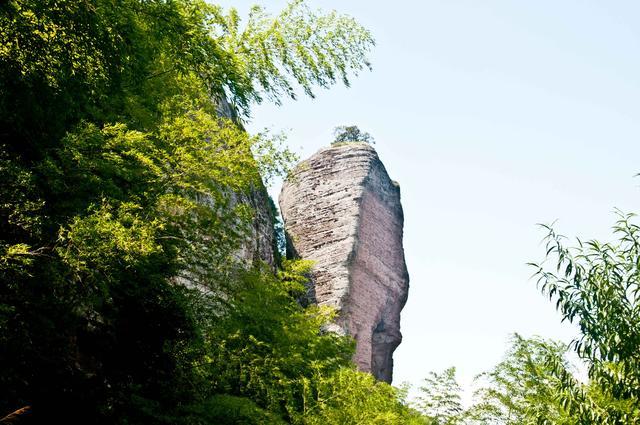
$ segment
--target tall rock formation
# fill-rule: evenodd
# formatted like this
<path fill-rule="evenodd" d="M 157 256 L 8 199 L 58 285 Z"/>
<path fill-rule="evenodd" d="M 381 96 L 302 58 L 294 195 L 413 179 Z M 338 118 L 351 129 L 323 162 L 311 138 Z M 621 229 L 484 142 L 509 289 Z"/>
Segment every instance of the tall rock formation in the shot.
<path fill-rule="evenodd" d="M 288 240 L 288 255 L 315 261 L 309 293 L 309 301 L 337 308 L 338 316 L 334 330 L 354 337 L 356 341 L 355 362 L 361 370 L 370 372 L 378 379 L 391 382 L 393 365 L 392 354 L 401 341 L 400 324 L 400 313 L 407 299 L 409 280 L 402 244 L 403 220 L 399 186 L 391 180 L 373 148 L 367 143 L 347 143 L 323 149 L 298 165 L 285 183 L 279 200 Z"/>

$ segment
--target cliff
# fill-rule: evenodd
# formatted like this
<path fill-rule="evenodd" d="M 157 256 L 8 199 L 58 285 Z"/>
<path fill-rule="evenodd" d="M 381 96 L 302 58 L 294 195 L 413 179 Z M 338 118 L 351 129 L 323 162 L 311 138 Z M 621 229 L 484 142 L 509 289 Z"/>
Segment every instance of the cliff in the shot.
<path fill-rule="evenodd" d="M 403 218 L 399 186 L 390 179 L 384 166 L 371 146 L 365 143 L 348 143 L 323 149 L 298 165 L 284 184 L 279 200 L 287 235 L 288 255 L 314 261 L 311 286 L 308 293 L 309 301 L 334 307 L 339 314 L 333 330 L 353 336 L 357 342 L 354 360 L 361 370 L 370 372 L 378 379 L 391 382 L 394 351 L 401 341 L 400 324 L 400 313 L 407 299 L 409 281 L 402 244 Z"/>
<path fill-rule="evenodd" d="M 258 182 L 248 193 L 238 193 L 233 195 L 234 201 L 239 204 L 247 204 L 253 209 L 254 216 L 249 232 L 236 255 L 239 260 L 248 265 L 254 264 L 260 260 L 274 267 L 276 266 L 276 246 L 274 230 L 273 226 L 276 212 L 271 206 L 272 204 L 266 189 L 262 182 Z M 219 116 L 230 119 L 240 128 L 244 129 L 234 108 L 225 97 L 217 96 L 212 99 Z"/>
<path fill-rule="evenodd" d="M 249 206 L 253 214 L 250 221 L 241 227 L 240 238 L 233 252 L 228 253 L 236 260 L 238 264 L 248 268 L 261 262 L 267 263 L 274 271 L 277 266 L 279 255 L 277 251 L 274 225 L 276 210 L 263 183 L 260 179 L 244 191 L 232 192 L 228 193 L 230 201 L 230 207 L 241 205 Z M 244 128 L 235 110 L 225 97 L 218 96 L 211 99 L 217 113 L 220 118 L 231 120 L 237 127 L 244 131 Z M 201 276 L 199 266 L 182 272 L 171 280 L 175 282 L 190 287 L 196 287 L 206 292 L 207 287 Z M 206 195 L 197 199 L 199 203 L 212 206 L 216 201 L 213 197 Z"/>

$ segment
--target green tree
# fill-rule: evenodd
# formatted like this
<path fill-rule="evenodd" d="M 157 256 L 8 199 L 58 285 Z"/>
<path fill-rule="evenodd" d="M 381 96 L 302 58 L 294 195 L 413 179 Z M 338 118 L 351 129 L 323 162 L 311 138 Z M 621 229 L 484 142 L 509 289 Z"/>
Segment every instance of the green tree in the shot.
<path fill-rule="evenodd" d="M 374 423 L 383 424 L 414 424 L 425 423 L 420 415 L 406 406 L 400 392 L 389 385 L 375 380 L 370 374 L 356 371 L 351 361 L 354 347 L 352 339 L 321 331 L 333 318 L 332 310 L 315 306 L 304 308 L 295 300 L 302 294 L 310 263 L 285 261 L 283 269 L 275 277 L 269 269 L 247 271 L 227 293 L 229 297 L 223 308 L 204 312 L 203 320 L 215 320 L 216 326 L 209 327 L 205 337 L 205 354 L 197 367 L 202 389 L 200 396 L 203 401 L 191 407 L 190 412 L 220 412 L 221 405 L 243 415 L 256 417 L 269 413 L 290 423 L 303 424 L 338 423 L 343 424 Z M 219 416 L 214 423 L 237 423 Z"/>
<path fill-rule="evenodd" d="M 354 125 L 355 126 L 339 126 L 334 129 L 334 134 L 335 138 L 333 144 L 350 143 L 357 142 L 368 143 L 372 144 L 375 143 L 374 139 L 369 133 L 361 131 L 358 127 Z"/>
<path fill-rule="evenodd" d="M 414 425 L 432 423 L 415 410 L 409 408 L 403 398 L 402 392 L 384 382 L 378 382 L 369 374 L 356 371 L 353 367 L 344 367 L 329 375 L 317 374 L 304 381 L 305 395 L 305 404 L 300 423 L 312 425 L 333 423 L 346 425 L 367 424 L 392 425 L 399 424 Z"/>
<path fill-rule="evenodd" d="M 564 319 L 577 324 L 580 329 L 580 337 L 572 342 L 571 347 L 588 363 L 590 386 L 585 388 L 559 366 L 555 373 L 561 378 L 564 391 L 563 401 L 571 413 L 580 419 L 581 424 L 593 423 L 614 424 L 640 423 L 640 227 L 632 221 L 633 215 L 619 214 L 619 218 L 613 229 L 617 238 L 616 242 L 604 243 L 596 241 L 583 242 L 579 240 L 577 246 L 568 248 L 564 237 L 556 233 L 552 226 L 544 226 L 548 232 L 547 239 L 547 259 L 556 264 L 551 272 L 542 264 L 534 264 L 541 291 L 555 302 Z"/>
<path fill-rule="evenodd" d="M 459 423 L 462 419 L 464 409 L 461 400 L 461 389 L 455 378 L 456 368 L 454 366 L 443 371 L 442 373 L 430 372 L 428 377 L 424 378 L 424 384 L 420 388 L 421 393 L 417 400 L 417 408 L 428 417 L 433 419 L 435 424 L 444 425 L 451 425 Z"/>
<path fill-rule="evenodd" d="M 210 360 L 203 365 L 201 372 L 210 386 L 210 391 L 251 398 L 259 405 L 290 419 L 303 409 L 302 377 L 310 377 L 316 373 L 329 374 L 341 367 L 350 367 L 354 343 L 349 339 L 331 333 L 323 334 L 320 329 L 334 317 L 329 309 L 316 307 L 303 308 L 295 301 L 304 289 L 303 283 L 310 263 L 285 261 L 283 270 L 276 277 L 269 269 L 246 271 L 227 292 L 228 300 L 223 309 L 207 313 L 203 320 L 216 320 L 216 326 L 208 327 L 205 335 L 206 355 Z"/>
<path fill-rule="evenodd" d="M 511 341 L 511 345 L 503 360 L 490 371 L 479 375 L 475 380 L 481 386 L 475 391 L 474 404 L 465 414 L 467 423 L 516 425 L 537 424 L 576 424 L 575 419 L 560 405 L 559 394 L 560 381 L 554 374 L 553 364 L 562 365 L 563 370 L 569 370 L 569 365 L 564 358 L 567 348 L 565 344 L 542 340 L 538 337 L 526 339 L 517 334 L 513 334 Z"/>

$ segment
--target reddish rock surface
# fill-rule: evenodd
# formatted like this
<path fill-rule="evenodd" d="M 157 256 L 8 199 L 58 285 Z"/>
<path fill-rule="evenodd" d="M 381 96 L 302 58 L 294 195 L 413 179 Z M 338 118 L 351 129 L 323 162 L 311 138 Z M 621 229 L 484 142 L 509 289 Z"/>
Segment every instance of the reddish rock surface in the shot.
<path fill-rule="evenodd" d="M 315 261 L 308 301 L 337 308 L 338 318 L 332 330 L 353 336 L 356 341 L 355 362 L 361 370 L 370 372 L 378 379 L 391 382 L 393 365 L 392 355 L 402 338 L 400 331 L 400 313 L 407 299 L 409 281 L 402 244 L 403 220 L 399 186 L 391 180 L 373 148 L 367 143 L 348 143 L 323 149 L 298 165 L 284 185 L 279 200 L 288 239 L 288 255 Z"/>

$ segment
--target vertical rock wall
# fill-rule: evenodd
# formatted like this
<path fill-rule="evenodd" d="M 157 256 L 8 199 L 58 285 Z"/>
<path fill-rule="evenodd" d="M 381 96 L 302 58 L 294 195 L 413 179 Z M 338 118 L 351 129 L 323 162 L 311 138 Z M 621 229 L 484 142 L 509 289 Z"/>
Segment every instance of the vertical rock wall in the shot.
<path fill-rule="evenodd" d="M 242 245 L 237 253 L 237 257 L 243 262 L 248 265 L 254 264 L 260 260 L 274 267 L 276 266 L 276 253 L 274 233 L 274 215 L 276 211 L 272 210 L 271 201 L 264 185 L 260 182 L 246 194 L 242 193 L 235 194 L 234 199 L 235 202 L 249 205 L 252 209 L 254 213 L 254 219 L 251 225 L 250 233 Z M 217 96 L 212 99 L 218 114 L 221 117 L 230 119 L 240 127 L 243 127 L 234 108 L 224 96 Z"/>
<path fill-rule="evenodd" d="M 270 265 L 274 270 L 278 265 L 274 227 L 275 208 L 263 183 L 259 181 L 245 192 L 229 193 L 228 195 L 232 206 L 241 204 L 248 205 L 253 213 L 253 219 L 248 225 L 246 231 L 235 252 L 231 253 L 239 264 L 248 268 L 260 262 Z M 215 96 L 211 100 L 219 117 L 231 120 L 240 128 L 244 129 L 232 105 L 222 96 Z M 193 288 L 198 288 L 204 291 L 208 291 L 207 287 L 201 282 L 201 278 L 197 270 L 184 270 L 177 276 L 173 278 L 173 282 Z M 215 200 L 210 196 L 203 196 L 198 198 L 198 202 L 205 205 L 213 206 Z M 217 242 L 211 240 L 212 244 Z"/>
<path fill-rule="evenodd" d="M 264 185 L 260 184 L 255 187 L 247 194 L 236 194 L 237 203 L 247 204 L 252 208 L 254 215 L 249 234 L 243 243 L 240 249 L 237 253 L 237 257 L 247 265 L 253 265 L 260 261 L 268 264 L 273 267 L 276 267 L 276 252 L 274 226 L 274 214 L 278 212 L 271 209 L 271 201 Z"/>
<path fill-rule="evenodd" d="M 349 143 L 323 149 L 298 165 L 284 185 L 279 200 L 288 239 L 288 255 L 313 260 L 315 264 L 309 293 L 310 301 L 336 308 L 339 315 L 333 330 L 354 336 L 356 343 L 355 362 L 361 370 L 369 371 L 378 379 L 391 382 L 393 365 L 392 354 L 401 341 L 400 324 L 400 312 L 407 299 L 409 278 L 405 263 L 402 243 L 403 229 L 403 216 L 398 185 L 390 179 L 384 166 L 371 146 L 365 143 Z"/>

